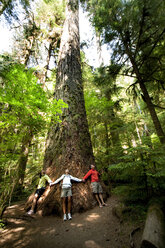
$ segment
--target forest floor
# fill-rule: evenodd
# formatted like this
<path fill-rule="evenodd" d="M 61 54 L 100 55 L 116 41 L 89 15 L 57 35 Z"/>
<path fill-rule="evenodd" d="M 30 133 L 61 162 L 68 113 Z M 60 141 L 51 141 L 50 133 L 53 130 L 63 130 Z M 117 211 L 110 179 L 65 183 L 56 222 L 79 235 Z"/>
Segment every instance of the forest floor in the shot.
<path fill-rule="evenodd" d="M 72 219 L 64 222 L 60 217 L 54 216 L 41 217 L 36 215 L 30 216 L 26 216 L 24 209 L 24 203 L 19 203 L 9 207 L 5 210 L 4 217 L 8 223 L 5 229 L 0 230 L 0 247 L 7 248 L 131 248 L 129 247 L 139 248 L 141 240 L 143 228 L 143 223 L 132 222 L 127 220 L 122 220 L 116 217 L 113 210 L 120 203 L 118 196 L 111 196 L 107 201 L 108 206 L 102 208 L 96 207 L 83 213 L 79 213 L 73 214 Z M 134 233 L 132 241 L 133 241 L 131 246 L 130 235 L 133 232 Z"/>

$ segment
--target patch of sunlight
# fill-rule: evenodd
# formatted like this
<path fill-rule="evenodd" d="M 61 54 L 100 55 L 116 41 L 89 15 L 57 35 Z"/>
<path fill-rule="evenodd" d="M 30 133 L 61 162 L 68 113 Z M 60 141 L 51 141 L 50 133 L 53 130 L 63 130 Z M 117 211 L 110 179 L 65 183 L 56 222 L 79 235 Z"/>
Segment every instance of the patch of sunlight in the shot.
<path fill-rule="evenodd" d="M 8 209 L 12 209 L 18 206 L 18 204 L 10 206 L 9 205 Z"/>
<path fill-rule="evenodd" d="M 9 232 L 9 229 L 5 228 L 4 231 L 2 228 L 1 233 L 4 233 L 2 234 Z"/>
<path fill-rule="evenodd" d="M 41 235 L 44 235 L 48 233 L 51 234 L 55 235 L 57 230 L 56 229 L 48 228 L 49 229 L 45 229 L 45 230 L 41 232 Z"/>
<path fill-rule="evenodd" d="M 92 240 L 87 240 L 86 242 L 85 240 L 85 247 L 90 248 L 103 248 L 94 241 Z"/>
<path fill-rule="evenodd" d="M 100 215 L 96 213 L 91 213 L 93 214 L 88 215 L 86 219 L 86 220 L 92 222 L 90 221 L 94 221 L 98 219 L 99 217 L 100 219 Z"/>
<path fill-rule="evenodd" d="M 15 228 L 14 231 L 15 232 L 19 232 L 25 230 L 25 227 L 17 227 L 19 228 Z"/>
<path fill-rule="evenodd" d="M 71 226 L 82 227 L 83 227 L 83 224 L 71 223 Z"/>
<path fill-rule="evenodd" d="M 23 227 L 17 227 L 19 228 L 15 228 L 15 229 L 11 231 L 11 229 L 8 233 L 7 231 L 6 237 L 9 239 L 12 239 L 13 237 L 13 235 L 17 234 L 22 231 L 26 229 Z M 7 228 L 6 230 L 8 230 Z"/>
<path fill-rule="evenodd" d="M 22 219 L 18 220 L 14 219 L 11 218 L 10 220 L 16 224 L 18 224 L 16 225 L 22 224 L 23 220 Z"/>

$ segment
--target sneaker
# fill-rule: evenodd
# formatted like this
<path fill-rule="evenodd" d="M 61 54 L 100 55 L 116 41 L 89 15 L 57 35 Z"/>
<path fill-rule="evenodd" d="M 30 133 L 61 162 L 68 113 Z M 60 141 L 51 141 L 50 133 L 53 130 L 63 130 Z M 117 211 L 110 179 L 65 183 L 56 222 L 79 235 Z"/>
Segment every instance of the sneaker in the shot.
<path fill-rule="evenodd" d="M 71 220 L 72 218 L 71 214 L 69 212 L 68 214 L 68 220 Z"/>
<path fill-rule="evenodd" d="M 35 214 L 34 213 L 34 211 L 32 210 L 30 210 L 26 213 L 29 215 Z"/>
<path fill-rule="evenodd" d="M 67 219 L 67 217 L 65 213 L 64 216 L 63 220 L 66 221 Z"/>

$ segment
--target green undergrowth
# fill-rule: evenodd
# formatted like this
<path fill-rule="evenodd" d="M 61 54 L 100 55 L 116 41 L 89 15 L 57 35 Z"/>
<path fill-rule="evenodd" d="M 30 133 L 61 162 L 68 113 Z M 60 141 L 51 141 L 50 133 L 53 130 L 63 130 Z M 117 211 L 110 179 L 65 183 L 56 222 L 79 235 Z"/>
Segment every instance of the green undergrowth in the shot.
<path fill-rule="evenodd" d="M 0 220 L 0 230 L 4 229 L 6 225 L 5 226 L 5 222 L 1 219 Z"/>
<path fill-rule="evenodd" d="M 139 223 L 139 224 L 145 221 L 148 205 L 148 203 L 144 195 L 139 191 L 139 197 L 137 194 L 136 197 L 133 193 L 133 196 L 129 195 L 128 190 L 129 189 L 131 189 L 126 185 L 121 185 L 112 189 L 112 193 L 120 197 L 121 201 L 119 206 L 122 220 L 124 221 L 128 221 L 132 223 Z"/>

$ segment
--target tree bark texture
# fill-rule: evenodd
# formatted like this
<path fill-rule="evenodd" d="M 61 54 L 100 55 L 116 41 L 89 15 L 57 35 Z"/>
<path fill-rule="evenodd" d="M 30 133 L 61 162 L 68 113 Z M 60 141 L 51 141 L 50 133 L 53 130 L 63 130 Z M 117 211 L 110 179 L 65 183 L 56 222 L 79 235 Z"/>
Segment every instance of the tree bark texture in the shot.
<path fill-rule="evenodd" d="M 44 163 L 44 168 L 49 176 L 54 180 L 64 174 L 66 168 L 68 168 L 72 176 L 81 178 L 86 174 L 89 169 L 90 164 L 94 163 L 94 159 L 86 115 L 81 74 L 80 54 L 79 31 L 78 0 L 68 0 L 66 7 L 66 19 L 64 24 L 60 47 L 58 67 L 55 92 L 55 99 L 63 99 L 64 102 L 68 104 L 68 108 L 64 109 L 62 116 L 62 123 L 52 125 L 48 135 Z M 73 197 L 72 212 L 82 211 L 92 207 L 93 203 L 93 196 L 90 189 L 89 183 L 84 184 L 82 183 L 73 183 L 72 192 L 73 190 Z M 60 187 L 55 185 L 51 189 L 44 201 L 42 202 L 42 206 L 37 206 L 43 216 L 44 215 L 56 212 L 60 212 L 59 208 L 61 208 Z"/>
<path fill-rule="evenodd" d="M 164 220 L 164 216 L 162 211 L 159 205 L 155 204 L 149 207 L 147 216 L 143 233 L 141 245 L 141 248 L 164 248 L 165 246 L 165 235 Z"/>

